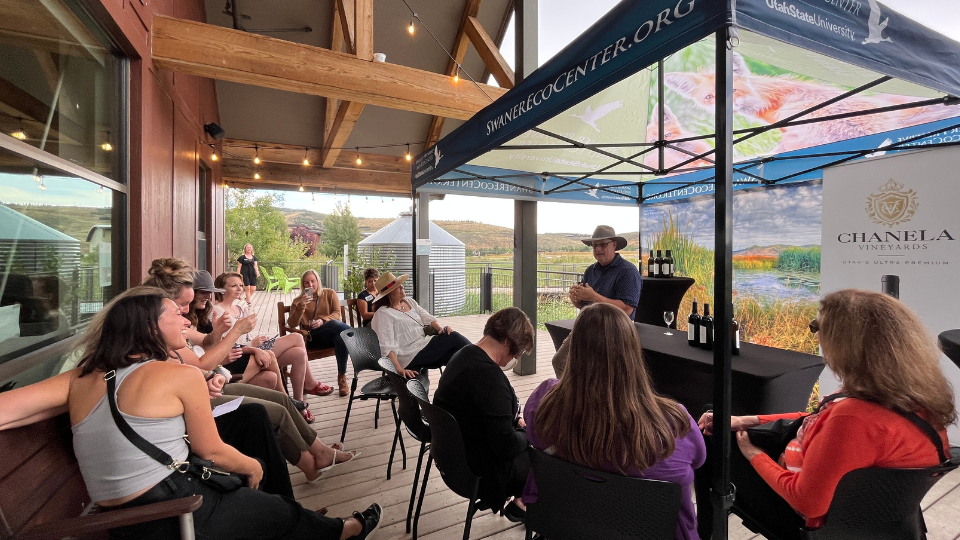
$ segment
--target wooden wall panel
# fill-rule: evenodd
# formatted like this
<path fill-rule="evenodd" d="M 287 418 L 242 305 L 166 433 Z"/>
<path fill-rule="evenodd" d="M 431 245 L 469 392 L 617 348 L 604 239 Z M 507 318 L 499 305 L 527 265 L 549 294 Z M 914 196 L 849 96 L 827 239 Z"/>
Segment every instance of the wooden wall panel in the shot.
<path fill-rule="evenodd" d="M 131 268 L 131 281 L 135 283 L 144 278 L 152 260 L 159 257 L 170 257 L 173 253 L 173 173 L 174 105 L 172 99 L 165 93 L 152 73 L 145 73 L 143 78 L 142 159 L 142 178 L 132 178 L 131 182 L 140 184 L 141 201 L 131 201 L 131 208 L 136 203 L 141 209 L 139 213 L 131 212 L 130 219 L 142 221 L 141 238 L 130 237 L 131 251 L 138 250 L 141 254 L 141 265 L 139 269 Z"/>
<path fill-rule="evenodd" d="M 194 266 L 197 262 L 197 185 L 198 171 L 197 148 L 198 142 L 192 126 L 185 117 L 181 108 L 174 113 L 173 130 L 173 211 L 172 215 L 173 241 L 173 256 L 181 258 Z"/>

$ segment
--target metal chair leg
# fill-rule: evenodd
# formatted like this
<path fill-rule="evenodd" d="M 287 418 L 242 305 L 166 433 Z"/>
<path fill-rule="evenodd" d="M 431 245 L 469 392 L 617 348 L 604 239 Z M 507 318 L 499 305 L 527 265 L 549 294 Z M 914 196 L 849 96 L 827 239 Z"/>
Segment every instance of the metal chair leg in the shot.
<path fill-rule="evenodd" d="M 476 512 L 477 508 L 477 503 L 475 498 L 472 498 L 469 504 L 464 528 L 463 540 L 469 540 L 469 538 L 472 522 L 473 517 Z"/>
<path fill-rule="evenodd" d="M 401 424 L 397 421 L 389 459 L 388 461 L 387 476 L 387 480 L 391 479 L 392 466 L 394 459 L 398 440 L 400 436 Z"/>
<path fill-rule="evenodd" d="M 193 514 L 192 512 L 179 515 L 180 540 L 195 540 L 195 530 Z"/>
<path fill-rule="evenodd" d="M 376 402 L 375 415 L 375 429 L 378 429 L 379 409 L 380 404 L 381 400 L 377 398 Z"/>
<path fill-rule="evenodd" d="M 345 416 L 340 442 L 342 443 L 344 442 L 353 400 L 355 399 L 355 393 L 358 383 L 358 379 L 355 375 L 352 382 L 350 396 L 348 402 L 348 407 Z"/>
<path fill-rule="evenodd" d="M 402 469 L 405 470 L 406 468 L 406 462 L 407 458 L 405 446 L 402 440 L 402 434 L 400 430 L 401 422 L 396 406 L 396 398 L 392 398 L 390 401 L 393 415 L 395 421 L 397 425 L 397 438 L 400 443 L 400 447 L 402 455 Z"/>
<path fill-rule="evenodd" d="M 427 486 L 432 460 L 432 455 L 428 457 L 428 458 L 421 487 L 420 496 L 418 501 L 413 523 L 413 531 L 412 539 L 416 540 L 417 536 L 418 523 Z"/>
<path fill-rule="evenodd" d="M 407 516 L 406 517 L 406 533 L 411 533 L 411 519 L 416 498 L 417 487 L 424 454 L 429 447 L 426 443 L 426 441 L 421 441 L 421 445 L 411 493 Z"/>

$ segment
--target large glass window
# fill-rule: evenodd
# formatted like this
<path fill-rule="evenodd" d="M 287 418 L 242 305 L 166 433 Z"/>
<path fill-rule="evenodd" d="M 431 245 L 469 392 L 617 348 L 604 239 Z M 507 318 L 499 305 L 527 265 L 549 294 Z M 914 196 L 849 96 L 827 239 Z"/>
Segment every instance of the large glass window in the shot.
<path fill-rule="evenodd" d="M 12 136 L 46 152 L 63 158 L 112 180 L 123 182 L 123 146 L 121 94 L 122 61 L 108 39 L 74 1 L 54 0 L 18 0 L 0 3 L 0 133 Z"/>
<path fill-rule="evenodd" d="M 23 373 L 32 366 L 18 365 L 16 361 L 24 355 L 79 334 L 95 313 L 123 288 L 125 269 L 123 244 L 118 241 L 123 238 L 125 195 L 82 178 L 68 175 L 0 148 L 0 384 L 18 374 L 17 386 L 49 376 L 49 372 Z"/>

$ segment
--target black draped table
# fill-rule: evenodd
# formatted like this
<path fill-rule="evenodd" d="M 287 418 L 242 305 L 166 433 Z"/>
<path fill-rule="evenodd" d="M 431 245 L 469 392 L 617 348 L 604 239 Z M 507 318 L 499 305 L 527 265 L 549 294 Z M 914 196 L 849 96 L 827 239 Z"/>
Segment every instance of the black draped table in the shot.
<path fill-rule="evenodd" d="M 938 338 L 941 348 L 945 355 L 949 358 L 960 368 L 960 329 L 954 329 L 945 331 L 939 334 Z"/>
<path fill-rule="evenodd" d="M 637 312 L 634 318 L 637 322 L 664 327 L 663 315 L 665 311 L 672 311 L 676 314 L 685 293 L 696 281 L 692 278 L 684 277 L 662 278 L 650 278 L 642 275 L 642 287 Z M 676 322 L 671 326 L 676 327 Z"/>
<path fill-rule="evenodd" d="M 732 358 L 732 415 L 768 414 L 801 411 L 805 409 L 813 386 L 818 379 L 824 367 L 821 357 L 813 355 L 746 343 L 742 343 L 740 355 Z M 657 391 L 679 401 L 686 407 L 692 416 L 697 417 L 704 405 L 712 402 L 713 382 L 713 352 L 689 346 L 686 332 L 674 330 L 672 336 L 664 335 L 665 328 L 635 322 L 643 350 L 644 358 Z M 573 328 L 574 319 L 544 323 L 557 349 Z"/>

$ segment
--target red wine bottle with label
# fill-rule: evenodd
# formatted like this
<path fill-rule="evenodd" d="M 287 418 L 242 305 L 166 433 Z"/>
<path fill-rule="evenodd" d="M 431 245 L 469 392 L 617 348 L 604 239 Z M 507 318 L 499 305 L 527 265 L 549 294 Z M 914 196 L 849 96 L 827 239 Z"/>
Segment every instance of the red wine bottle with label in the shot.
<path fill-rule="evenodd" d="M 655 277 L 655 271 L 654 267 L 655 261 L 654 252 L 651 248 L 647 263 L 647 277 L 651 278 Z"/>
<path fill-rule="evenodd" d="M 701 318 L 700 329 L 700 347 L 707 350 L 712 350 L 713 346 L 713 341 L 714 319 L 710 316 L 709 303 L 704 303 L 704 313 Z"/>
<path fill-rule="evenodd" d="M 697 299 L 694 298 L 692 307 L 692 311 L 688 318 L 688 345 L 694 347 L 699 346 L 699 333 L 701 321 L 701 317 L 698 313 L 698 306 Z"/>
<path fill-rule="evenodd" d="M 655 273 L 654 277 L 659 278 L 663 277 L 663 263 L 662 252 L 658 249 L 656 252 L 656 256 L 654 264 L 654 269 Z"/>
<path fill-rule="evenodd" d="M 664 277 L 672 278 L 674 274 L 674 260 L 672 256 L 672 250 L 667 249 L 666 252 L 666 256 L 664 260 L 664 267 L 663 271 Z"/>

